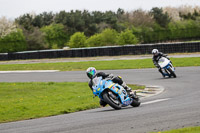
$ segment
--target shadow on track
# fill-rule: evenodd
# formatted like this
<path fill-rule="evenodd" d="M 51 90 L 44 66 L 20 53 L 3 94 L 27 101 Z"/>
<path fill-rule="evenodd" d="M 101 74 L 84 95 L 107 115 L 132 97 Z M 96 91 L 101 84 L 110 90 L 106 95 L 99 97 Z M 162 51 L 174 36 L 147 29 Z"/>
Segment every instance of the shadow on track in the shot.
<path fill-rule="evenodd" d="M 104 112 L 108 112 L 121 111 L 129 109 L 134 109 L 139 108 L 141 107 L 137 107 L 127 106 L 129 107 L 124 107 L 119 110 L 116 110 L 110 107 L 102 107 L 103 110 L 100 110 L 93 112 L 90 113 Z M 103 109 L 104 108 L 106 109 Z"/>

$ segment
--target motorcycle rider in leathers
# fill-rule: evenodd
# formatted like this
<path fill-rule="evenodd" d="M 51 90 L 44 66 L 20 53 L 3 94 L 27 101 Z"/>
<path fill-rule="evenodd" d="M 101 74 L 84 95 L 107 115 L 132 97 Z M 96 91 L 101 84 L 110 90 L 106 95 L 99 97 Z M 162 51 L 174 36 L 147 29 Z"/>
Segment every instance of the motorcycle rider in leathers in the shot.
<path fill-rule="evenodd" d="M 93 91 L 93 87 L 92 89 L 93 84 L 92 79 L 96 77 L 100 77 L 100 75 L 103 79 L 108 78 L 110 78 L 114 83 L 118 83 L 120 85 L 125 89 L 126 89 L 126 90 L 129 96 L 131 94 L 132 90 L 131 88 L 127 86 L 125 82 L 124 82 L 120 76 L 118 76 L 114 77 L 113 74 L 107 74 L 103 72 L 99 72 L 97 73 L 96 69 L 93 67 L 89 67 L 86 71 L 87 76 L 90 78 L 89 84 L 88 84 L 92 91 Z M 104 105 L 105 107 L 107 103 L 106 103 L 102 100 L 100 99 L 100 105 L 104 107 Z"/>
<path fill-rule="evenodd" d="M 163 75 L 161 76 L 165 77 L 164 73 L 163 73 L 159 64 L 158 63 L 159 59 L 162 57 L 164 57 L 168 59 L 169 60 L 170 60 L 167 56 L 167 54 L 163 54 L 163 53 L 158 51 L 158 49 L 153 49 L 152 52 L 153 56 L 152 60 L 154 64 L 158 69 L 158 71 Z M 171 60 L 170 62 L 172 63 Z"/>

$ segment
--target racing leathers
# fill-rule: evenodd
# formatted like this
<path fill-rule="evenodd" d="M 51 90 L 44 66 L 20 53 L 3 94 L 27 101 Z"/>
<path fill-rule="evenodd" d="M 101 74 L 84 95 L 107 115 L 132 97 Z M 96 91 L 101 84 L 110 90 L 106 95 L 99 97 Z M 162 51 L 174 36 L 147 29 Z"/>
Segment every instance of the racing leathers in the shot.
<path fill-rule="evenodd" d="M 158 70 L 163 76 L 164 78 L 164 75 L 159 64 L 158 63 L 159 59 L 162 57 L 164 57 L 170 60 L 168 57 L 167 58 L 167 54 L 163 54 L 162 52 L 158 52 L 157 54 L 153 56 L 152 60 L 154 64 L 158 69 Z M 170 62 L 171 62 L 172 61 L 170 61 Z"/>

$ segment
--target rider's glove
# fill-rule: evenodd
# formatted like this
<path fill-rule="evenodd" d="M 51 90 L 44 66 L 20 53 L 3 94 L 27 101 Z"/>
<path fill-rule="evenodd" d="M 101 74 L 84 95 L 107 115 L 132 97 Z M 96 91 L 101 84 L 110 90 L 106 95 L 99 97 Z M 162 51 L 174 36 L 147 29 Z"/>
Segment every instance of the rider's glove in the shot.
<path fill-rule="evenodd" d="M 113 74 L 109 74 L 108 78 L 112 78 L 111 79 L 115 76 Z"/>

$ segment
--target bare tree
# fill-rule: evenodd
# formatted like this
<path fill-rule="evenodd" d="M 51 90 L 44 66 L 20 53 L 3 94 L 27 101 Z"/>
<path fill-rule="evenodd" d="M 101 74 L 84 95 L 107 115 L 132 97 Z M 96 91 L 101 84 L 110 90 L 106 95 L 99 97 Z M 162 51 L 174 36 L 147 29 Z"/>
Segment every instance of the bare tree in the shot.
<path fill-rule="evenodd" d="M 197 12 L 200 12 L 200 7 L 198 6 L 193 6 L 183 5 L 185 6 L 180 6 L 177 10 L 183 15 L 187 15 L 188 13 L 192 13 L 190 14 L 194 13 L 195 9 Z"/>
<path fill-rule="evenodd" d="M 0 20 L 0 37 L 2 38 L 6 36 L 12 32 L 17 32 L 17 28 L 13 21 L 11 21 L 7 19 L 5 18 L 7 17 L 1 17 Z"/>
<path fill-rule="evenodd" d="M 185 15 L 189 15 L 189 14 L 191 15 L 195 13 L 195 12 L 199 13 L 200 11 L 200 6 L 193 6 L 183 5 L 185 6 L 175 7 L 170 7 L 170 6 L 163 8 L 163 11 L 168 13 L 168 14 L 172 21 L 178 21 L 182 19 L 181 16 Z"/>
<path fill-rule="evenodd" d="M 179 15 L 179 10 L 177 8 L 168 6 L 168 7 L 163 8 L 164 13 L 167 12 L 172 21 L 175 21 L 173 22 L 178 21 L 181 19 Z"/>
<path fill-rule="evenodd" d="M 137 10 L 131 12 L 128 12 L 125 14 L 128 19 L 129 23 L 133 24 L 135 26 L 152 26 L 154 23 L 155 22 L 152 17 L 148 12 L 144 11 L 141 9 Z"/>

